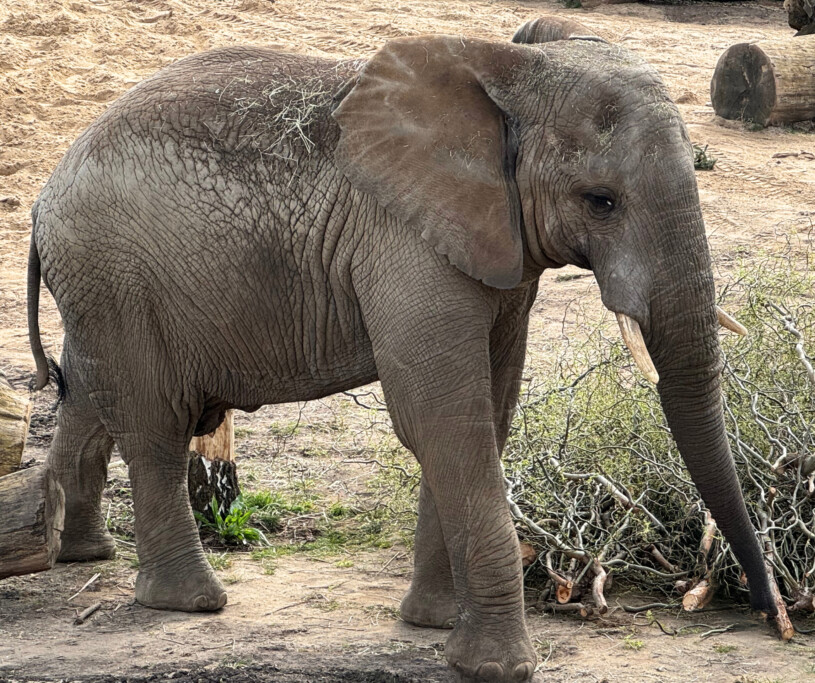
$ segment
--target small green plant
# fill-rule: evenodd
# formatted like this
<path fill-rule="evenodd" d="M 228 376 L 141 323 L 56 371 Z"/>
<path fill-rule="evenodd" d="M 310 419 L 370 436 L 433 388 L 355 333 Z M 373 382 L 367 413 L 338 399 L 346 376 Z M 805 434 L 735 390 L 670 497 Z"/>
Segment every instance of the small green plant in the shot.
<path fill-rule="evenodd" d="M 297 551 L 295 546 L 269 546 L 271 547 L 253 550 L 251 554 L 251 559 L 259 562 L 265 575 L 272 575 L 275 573 L 277 566 L 277 560 L 281 557 L 292 554 Z"/>
<path fill-rule="evenodd" d="M 253 434 L 255 430 L 251 428 L 246 427 L 242 427 L 236 426 L 233 431 L 234 431 L 234 435 L 236 439 L 239 439 L 247 437 Z"/>
<path fill-rule="evenodd" d="M 641 650 L 645 645 L 644 640 L 636 639 L 631 633 L 623 638 L 623 644 L 624 648 L 632 650 L 637 651 Z"/>
<path fill-rule="evenodd" d="M 314 509 L 314 500 L 307 498 L 292 500 L 288 499 L 280 493 L 260 490 L 256 492 L 244 494 L 243 498 L 246 508 L 252 510 L 258 523 L 267 531 L 272 532 L 280 530 L 283 516 L 306 514 Z"/>
<path fill-rule="evenodd" d="M 335 562 L 334 566 L 338 568 L 350 568 L 354 566 L 354 562 L 349 559 L 340 560 Z"/>
<path fill-rule="evenodd" d="M 339 501 L 336 501 L 329 506 L 326 512 L 329 517 L 333 519 L 341 519 L 353 515 L 353 510 Z"/>
<path fill-rule="evenodd" d="M 301 427 L 299 421 L 294 421 L 285 423 L 273 422 L 270 424 L 268 430 L 272 436 L 280 438 L 288 438 L 296 435 L 300 431 Z"/>
<path fill-rule="evenodd" d="M 698 145 L 693 145 L 694 161 L 694 168 L 697 170 L 711 170 L 716 166 L 717 158 L 707 154 L 708 144 L 703 148 Z"/>
<path fill-rule="evenodd" d="M 715 644 L 713 647 L 714 651 L 720 654 L 726 654 L 737 650 L 738 648 L 737 646 L 733 645 L 719 644 Z"/>
<path fill-rule="evenodd" d="M 243 496 L 239 496 L 232 504 L 225 516 L 221 515 L 217 500 L 214 495 L 209 506 L 215 522 L 209 521 L 206 516 L 196 511 L 195 516 L 202 529 L 213 531 L 227 544 L 242 545 L 269 545 L 268 541 L 262 531 L 248 524 L 255 510 L 247 506 Z"/>
<path fill-rule="evenodd" d="M 233 561 L 226 552 L 222 553 L 213 553 L 209 552 L 207 556 L 208 563 L 216 570 L 224 570 L 229 568 L 233 565 Z"/>

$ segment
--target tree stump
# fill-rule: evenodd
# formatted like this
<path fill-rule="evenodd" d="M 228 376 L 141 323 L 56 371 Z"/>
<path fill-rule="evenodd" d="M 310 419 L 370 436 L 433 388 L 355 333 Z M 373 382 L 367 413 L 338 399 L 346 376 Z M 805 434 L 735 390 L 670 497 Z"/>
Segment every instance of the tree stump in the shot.
<path fill-rule="evenodd" d="M 16 472 L 0 479 L 0 578 L 44 571 L 53 567 L 59 553 L 64 522 L 65 507 L 64 492 L 51 471 L 42 466 L 38 466 Z"/>
<path fill-rule="evenodd" d="M 815 0 L 784 0 L 784 8 L 788 14 L 788 22 L 790 27 L 800 31 L 806 27 L 815 23 Z"/>
<path fill-rule="evenodd" d="M 31 407 L 29 399 L 14 391 L 1 372 L 0 374 L 0 477 L 16 471 L 19 467 L 24 449 L 30 421 Z"/>
<path fill-rule="evenodd" d="M 726 119 L 740 119 L 757 123 L 763 126 L 815 119 L 815 39 L 806 37 L 755 43 L 742 43 L 734 45 L 724 52 L 717 63 L 711 84 L 711 98 L 715 113 Z"/>
<path fill-rule="evenodd" d="M 225 515 L 232 503 L 240 493 L 234 459 L 234 435 L 233 410 L 228 410 L 222 423 L 211 434 L 193 438 L 190 444 L 190 457 L 188 473 L 188 488 L 192 509 L 214 522 L 211 506 L 213 495 L 217 502 L 220 514 Z"/>
<path fill-rule="evenodd" d="M 552 16 L 543 16 L 525 23 L 517 30 L 512 39 L 512 43 L 527 44 L 536 44 L 574 38 L 591 38 L 598 39 L 595 33 L 579 22 L 565 18 Z"/>

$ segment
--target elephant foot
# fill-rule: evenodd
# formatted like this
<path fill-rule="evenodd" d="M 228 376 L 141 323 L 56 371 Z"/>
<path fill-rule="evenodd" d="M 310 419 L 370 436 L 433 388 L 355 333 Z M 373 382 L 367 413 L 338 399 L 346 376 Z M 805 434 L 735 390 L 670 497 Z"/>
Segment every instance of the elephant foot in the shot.
<path fill-rule="evenodd" d="M 101 530 L 92 532 L 72 533 L 66 530 L 61 533 L 61 541 L 60 552 L 57 559 L 60 562 L 77 562 L 114 559 L 116 552 L 116 546 L 113 537 L 106 531 Z"/>
<path fill-rule="evenodd" d="M 491 636 L 486 634 L 464 616 L 458 622 L 445 647 L 445 656 L 452 668 L 456 671 L 459 683 L 525 683 L 532 680 L 536 665 L 537 658 L 531 642 L 523 627 L 515 629 L 510 625 L 501 630 L 501 636 Z"/>
<path fill-rule="evenodd" d="M 172 571 L 165 570 L 161 571 L 146 569 L 140 569 L 136 580 L 135 593 L 136 600 L 143 605 L 156 609 L 173 610 L 190 612 L 207 611 L 217 611 L 227 603 L 227 595 L 221 583 L 209 565 L 201 568 L 188 569 L 175 567 Z"/>
<path fill-rule="evenodd" d="M 415 626 L 444 629 L 451 629 L 455 626 L 457 618 L 457 609 L 452 590 L 417 590 L 412 584 L 400 605 L 400 615 L 403 620 Z"/>

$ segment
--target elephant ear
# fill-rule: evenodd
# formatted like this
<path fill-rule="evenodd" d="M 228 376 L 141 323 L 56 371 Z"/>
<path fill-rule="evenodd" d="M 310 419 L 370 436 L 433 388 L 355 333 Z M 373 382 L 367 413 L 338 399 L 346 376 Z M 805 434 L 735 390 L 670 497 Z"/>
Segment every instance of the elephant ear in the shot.
<path fill-rule="evenodd" d="M 364 68 L 353 88 L 347 93 L 333 113 L 342 131 L 335 155 L 339 167 L 357 188 L 371 195 L 392 214 L 421 231 L 421 236 L 463 272 L 493 287 L 512 288 L 521 281 L 523 257 L 520 203 L 514 177 L 513 133 L 497 100 L 503 79 L 524 60 L 523 48 L 446 36 L 396 40 L 385 45 Z"/>

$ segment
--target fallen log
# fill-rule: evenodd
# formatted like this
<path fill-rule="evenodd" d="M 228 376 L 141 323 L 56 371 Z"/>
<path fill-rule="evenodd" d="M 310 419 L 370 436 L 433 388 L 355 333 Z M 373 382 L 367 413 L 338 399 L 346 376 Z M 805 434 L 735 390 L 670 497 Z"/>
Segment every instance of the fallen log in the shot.
<path fill-rule="evenodd" d="M 15 391 L 6 380 L 2 373 L 0 373 L 0 477 L 10 474 L 19 468 L 25 446 L 30 421 L 31 407 L 28 398 Z"/>
<path fill-rule="evenodd" d="M 44 571 L 53 567 L 59 552 L 61 543 L 60 538 L 64 523 L 65 503 L 63 490 L 50 470 L 38 465 L 0 478 L 0 578 Z"/>
<path fill-rule="evenodd" d="M 222 422 L 215 431 L 207 435 L 193 438 L 190 444 L 190 457 L 188 473 L 188 491 L 192 509 L 214 522 L 211 504 L 214 496 L 221 515 L 226 515 L 230 506 L 240 493 L 236 474 L 235 455 L 233 411 L 228 409 Z"/>
<path fill-rule="evenodd" d="M 711 100 L 716 114 L 724 118 L 753 122 L 762 126 L 777 125 L 814 119 L 815 113 L 815 39 L 807 38 L 789 39 L 736 44 L 727 49 L 718 60 L 711 83 Z"/>

